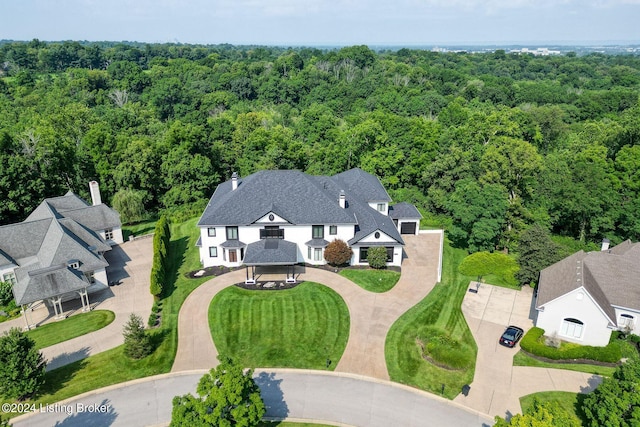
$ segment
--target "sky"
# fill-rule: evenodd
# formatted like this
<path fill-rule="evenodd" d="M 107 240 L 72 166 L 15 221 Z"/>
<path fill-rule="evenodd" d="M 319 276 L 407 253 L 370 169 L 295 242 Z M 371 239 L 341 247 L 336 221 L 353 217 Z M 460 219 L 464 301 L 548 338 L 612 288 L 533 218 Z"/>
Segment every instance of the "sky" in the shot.
<path fill-rule="evenodd" d="M 640 43 L 640 0 L 54 0 L 0 0 L 0 39 L 57 41 L 64 40 L 166 42 L 209 44 L 221 43 L 300 46 L 325 46 L 365 44 L 370 46 L 492 44 L 593 44 Z"/>

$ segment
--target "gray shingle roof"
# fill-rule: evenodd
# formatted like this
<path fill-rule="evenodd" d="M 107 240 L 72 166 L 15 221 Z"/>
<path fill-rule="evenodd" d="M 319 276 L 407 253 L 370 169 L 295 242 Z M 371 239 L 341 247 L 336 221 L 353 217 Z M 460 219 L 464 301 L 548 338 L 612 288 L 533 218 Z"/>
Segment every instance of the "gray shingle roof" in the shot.
<path fill-rule="evenodd" d="M 85 289 L 89 286 L 88 282 L 80 271 L 69 268 L 64 264 L 60 264 L 55 266 L 33 270 L 28 272 L 20 269 L 16 270 L 16 276 L 18 283 L 12 288 L 17 305 L 27 304 L 47 298 Z"/>
<path fill-rule="evenodd" d="M 219 245 L 225 248 L 240 248 L 248 246 L 244 243 L 238 240 L 228 240 Z"/>
<path fill-rule="evenodd" d="M 89 286 L 82 273 L 103 268 L 109 265 L 101 254 L 112 248 L 94 231 L 120 225 L 119 215 L 106 205 L 90 206 L 76 195 L 70 192 L 65 196 L 47 199 L 40 204 L 24 222 L 0 227 L 0 255 L 16 265 L 15 273 L 18 284 L 13 287 L 17 304 L 27 304 L 35 301 L 85 288 Z M 67 263 L 71 260 L 80 261 L 78 270 L 68 268 Z"/>
<path fill-rule="evenodd" d="M 243 262 L 246 265 L 289 265 L 297 263 L 297 244 L 281 239 L 264 239 L 248 245 L 245 254 Z"/>
<path fill-rule="evenodd" d="M 304 244 L 307 246 L 309 246 L 313 248 L 323 248 L 325 247 L 330 243 L 324 239 L 311 239 Z"/>
<path fill-rule="evenodd" d="M 369 202 L 379 201 L 380 202 L 391 202 L 391 199 L 387 192 L 377 177 L 364 171 L 359 168 L 354 168 L 336 175 L 333 178 L 340 183 L 346 184 L 344 190 L 346 191 L 357 192 L 361 194 L 364 201 Z"/>
<path fill-rule="evenodd" d="M 275 213 L 286 219 L 293 224 L 304 225 L 332 223 L 339 224 L 355 224 L 355 218 L 339 207 L 336 196 L 333 200 L 328 193 L 316 187 L 312 181 L 312 177 L 299 171 L 289 170 L 267 170 L 257 172 L 247 177 L 238 179 L 238 186 L 236 190 L 232 190 L 231 181 L 224 182 L 218 186 L 199 221 L 197 226 L 247 225 L 255 222 L 273 209 Z"/>
<path fill-rule="evenodd" d="M 388 194 L 376 177 L 356 168 L 331 177 L 325 176 L 310 176 L 299 171 L 283 170 L 268 170 L 257 172 L 245 178 L 239 178 L 237 190 L 232 190 L 231 181 L 220 184 L 216 189 L 197 226 L 247 225 L 253 223 L 271 211 L 297 225 L 330 224 L 358 224 L 358 230 L 348 243 L 353 244 L 377 230 L 384 232 L 401 244 L 405 244 L 391 218 L 373 209 L 368 205 L 369 201 L 390 201 Z M 338 201 L 341 190 L 346 192 L 346 208 L 341 208 Z"/>
<path fill-rule="evenodd" d="M 404 202 L 394 205 L 389 207 L 389 216 L 393 219 L 420 219 L 423 217 L 418 210 L 414 205 Z"/>
<path fill-rule="evenodd" d="M 576 253 L 541 271 L 537 302 L 537 308 L 583 285 L 596 301 L 601 308 L 609 317 L 612 322 L 616 322 L 615 311 L 611 305 L 640 310 L 640 243 L 633 243 L 627 241 L 607 251 L 586 253 L 582 251 Z"/>

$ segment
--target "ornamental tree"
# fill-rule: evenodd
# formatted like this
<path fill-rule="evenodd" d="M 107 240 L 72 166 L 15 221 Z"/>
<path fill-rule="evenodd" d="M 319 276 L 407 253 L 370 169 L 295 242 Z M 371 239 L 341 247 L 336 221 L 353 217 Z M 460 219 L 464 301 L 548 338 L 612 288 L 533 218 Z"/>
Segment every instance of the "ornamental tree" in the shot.
<path fill-rule="evenodd" d="M 489 274 L 494 274 L 502 278 L 506 281 L 511 283 L 515 282 L 514 274 L 519 270 L 519 266 L 515 260 L 507 255 L 499 252 L 491 253 L 485 251 L 472 254 L 463 259 L 458 268 L 459 272 L 468 276 L 477 276 L 477 280 L 481 281 L 482 277 Z"/>
<path fill-rule="evenodd" d="M 226 357 L 219 357 L 220 363 L 217 368 L 212 369 L 200 379 L 197 389 L 198 398 L 190 394 L 174 397 L 172 414 L 171 427 L 211 426 L 224 427 L 253 427 L 258 426 L 266 411 L 259 389 L 253 378 L 253 370 L 249 369 L 245 371 L 243 367 Z"/>
<path fill-rule="evenodd" d="M 343 240 L 337 239 L 328 244 L 324 252 L 324 257 L 326 261 L 330 264 L 334 266 L 343 265 L 347 264 L 350 260 L 353 254 L 352 250 Z"/>
<path fill-rule="evenodd" d="M 46 367 L 46 363 L 42 354 L 38 350 L 34 341 L 17 328 L 12 328 L 0 337 L 0 394 L 9 399 L 25 399 L 35 394 L 43 384 Z"/>
<path fill-rule="evenodd" d="M 152 352 L 153 348 L 149 335 L 145 331 L 142 319 L 132 312 L 128 321 L 123 328 L 124 344 L 124 354 L 133 359 L 140 359 L 147 356 Z"/>

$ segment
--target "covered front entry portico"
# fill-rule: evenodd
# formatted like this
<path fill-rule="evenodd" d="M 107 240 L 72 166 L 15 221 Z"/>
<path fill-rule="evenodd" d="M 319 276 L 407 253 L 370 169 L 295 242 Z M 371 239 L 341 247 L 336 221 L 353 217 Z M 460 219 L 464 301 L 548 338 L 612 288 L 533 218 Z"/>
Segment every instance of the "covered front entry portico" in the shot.
<path fill-rule="evenodd" d="M 298 259 L 298 253 L 297 244 L 281 239 L 264 239 L 257 242 L 252 243 L 247 246 L 243 264 L 244 263 L 246 270 L 246 284 L 256 284 L 256 274 L 259 273 L 258 269 L 264 269 L 269 268 L 271 274 L 276 266 L 280 270 L 285 269 L 286 279 L 286 283 L 295 283 L 295 265 Z"/>

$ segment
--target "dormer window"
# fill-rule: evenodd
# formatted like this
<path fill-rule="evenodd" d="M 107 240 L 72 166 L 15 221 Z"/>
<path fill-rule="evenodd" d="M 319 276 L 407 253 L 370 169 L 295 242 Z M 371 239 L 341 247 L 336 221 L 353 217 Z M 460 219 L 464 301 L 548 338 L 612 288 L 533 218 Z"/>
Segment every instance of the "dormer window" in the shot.
<path fill-rule="evenodd" d="M 377 210 L 382 213 L 385 213 L 386 204 L 384 203 L 378 203 L 377 206 Z"/>
<path fill-rule="evenodd" d="M 113 240 L 114 236 L 112 227 L 108 229 L 105 229 L 105 240 Z"/>
<path fill-rule="evenodd" d="M 10 283 L 13 285 L 15 285 L 17 284 L 17 280 L 14 272 L 8 272 L 3 275 L 3 282 Z"/>
<path fill-rule="evenodd" d="M 72 259 L 67 262 L 67 267 L 74 269 L 79 269 L 80 265 L 80 261 L 76 259 Z"/>

